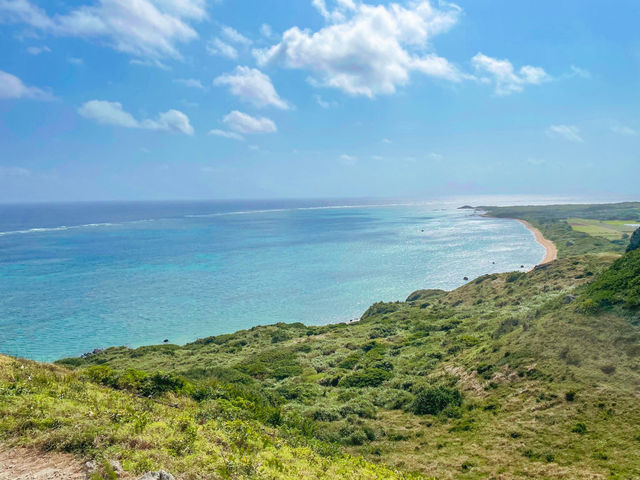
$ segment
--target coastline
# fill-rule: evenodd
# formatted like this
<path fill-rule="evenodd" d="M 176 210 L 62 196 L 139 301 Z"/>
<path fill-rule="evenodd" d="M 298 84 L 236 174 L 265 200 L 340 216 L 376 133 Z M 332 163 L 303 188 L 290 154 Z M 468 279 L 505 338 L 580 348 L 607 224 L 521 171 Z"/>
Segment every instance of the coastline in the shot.
<path fill-rule="evenodd" d="M 558 253 L 557 248 L 553 242 L 545 238 L 541 231 L 525 220 L 513 218 L 513 219 L 524 225 L 527 229 L 533 233 L 537 242 L 545 248 L 546 252 L 541 262 L 535 266 L 542 265 L 552 262 L 558 258 Z"/>

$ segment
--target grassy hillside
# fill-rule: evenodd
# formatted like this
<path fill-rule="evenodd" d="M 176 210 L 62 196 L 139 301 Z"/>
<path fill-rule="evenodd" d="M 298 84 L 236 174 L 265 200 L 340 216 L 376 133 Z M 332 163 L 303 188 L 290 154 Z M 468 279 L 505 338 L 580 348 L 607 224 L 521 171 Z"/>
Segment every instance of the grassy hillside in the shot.
<path fill-rule="evenodd" d="M 640 384 L 640 317 L 635 310 L 618 307 L 602 308 L 596 313 L 583 307 L 593 291 L 586 286 L 595 278 L 606 279 L 615 256 L 597 255 L 560 260 L 547 267 L 527 274 L 517 272 L 483 276 L 452 292 L 428 291 L 414 293 L 407 302 L 374 304 L 357 324 L 308 327 L 301 324 L 267 326 L 200 340 L 182 347 L 171 345 L 144 347 L 137 349 L 113 348 L 87 358 L 62 360 L 58 363 L 91 375 L 99 382 L 123 388 L 122 379 L 131 368 L 150 373 L 169 370 L 192 382 L 219 381 L 249 388 L 275 400 L 281 425 L 305 422 L 305 436 L 340 445 L 345 451 L 407 471 L 445 478 L 567 478 L 634 478 L 640 475 L 640 457 L 634 454 L 640 447 L 640 406 L 637 401 Z"/>
<path fill-rule="evenodd" d="M 231 334 L 205 338 L 183 346 L 162 345 L 137 348 L 115 347 L 80 358 L 62 359 L 54 367 L 0 357 L 0 443 L 74 452 L 83 458 L 118 459 L 130 473 L 163 468 L 182 478 L 429 478 L 632 479 L 640 476 L 640 249 L 620 256 L 625 246 L 561 227 L 566 218 L 630 219 L 640 204 L 609 205 L 609 218 L 599 206 L 550 207 L 547 218 L 535 208 L 490 210 L 490 214 L 522 217 L 541 227 L 551 239 L 567 238 L 561 259 L 529 273 L 515 272 L 482 276 L 451 292 L 428 290 L 416 291 L 403 302 L 373 304 L 356 323 L 309 327 L 299 323 L 256 327 Z"/>
<path fill-rule="evenodd" d="M 250 391 L 216 382 L 196 386 L 170 375 L 154 375 L 145 380 L 131 372 L 121 377 L 122 384 L 116 389 L 99 385 L 104 379 L 97 370 L 72 373 L 63 368 L 0 356 L 0 440 L 5 447 L 24 446 L 75 453 L 82 458 L 95 458 L 104 464 L 91 480 L 116 478 L 105 462 L 118 459 L 128 473 L 139 474 L 151 470 L 165 469 L 184 479 L 324 478 L 377 479 L 407 478 L 393 470 L 342 454 L 334 447 L 306 439 L 294 425 L 284 425 L 278 430 L 271 425 L 280 423 L 274 418 L 264 419 L 276 411 L 269 400 Z M 141 398 L 141 392 L 150 397 Z"/>
<path fill-rule="evenodd" d="M 545 237 L 553 241 L 557 246 L 560 258 L 576 255 L 603 252 L 614 252 L 623 253 L 628 243 L 628 234 L 625 229 L 621 228 L 618 221 L 633 223 L 640 223 L 640 202 L 626 202 L 615 204 L 568 205 L 540 206 L 498 207 L 478 207 L 486 211 L 488 215 L 503 218 L 518 218 L 528 221 L 542 232 Z M 611 230 L 620 229 L 620 235 L 613 235 Z M 573 229 L 570 223 L 581 224 Z M 610 222 L 607 224 L 599 224 L 599 222 Z M 609 227 L 604 230 L 603 225 Z"/>

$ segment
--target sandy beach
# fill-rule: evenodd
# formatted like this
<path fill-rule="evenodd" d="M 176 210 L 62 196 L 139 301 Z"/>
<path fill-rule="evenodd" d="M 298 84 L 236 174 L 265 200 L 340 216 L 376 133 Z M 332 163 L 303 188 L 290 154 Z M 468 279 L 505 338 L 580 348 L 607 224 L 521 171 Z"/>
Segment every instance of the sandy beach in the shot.
<path fill-rule="evenodd" d="M 550 240 L 546 239 L 540 231 L 528 222 L 520 219 L 514 219 L 521 223 L 534 234 L 536 241 L 542 245 L 546 250 L 545 256 L 539 264 L 539 265 L 548 263 L 553 261 L 557 259 L 557 249 L 554 243 Z"/>

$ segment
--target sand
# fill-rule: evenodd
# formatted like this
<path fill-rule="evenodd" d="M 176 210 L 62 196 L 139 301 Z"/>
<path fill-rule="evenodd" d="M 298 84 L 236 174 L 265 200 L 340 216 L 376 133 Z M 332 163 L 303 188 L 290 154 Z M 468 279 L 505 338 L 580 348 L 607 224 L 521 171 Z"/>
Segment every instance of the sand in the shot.
<path fill-rule="evenodd" d="M 549 263 L 557 259 L 558 255 L 557 247 L 555 245 L 551 240 L 546 239 L 540 231 L 528 222 L 520 219 L 514 219 L 521 223 L 534 234 L 536 241 L 544 247 L 545 247 L 546 251 L 545 255 L 541 262 L 538 265 Z"/>

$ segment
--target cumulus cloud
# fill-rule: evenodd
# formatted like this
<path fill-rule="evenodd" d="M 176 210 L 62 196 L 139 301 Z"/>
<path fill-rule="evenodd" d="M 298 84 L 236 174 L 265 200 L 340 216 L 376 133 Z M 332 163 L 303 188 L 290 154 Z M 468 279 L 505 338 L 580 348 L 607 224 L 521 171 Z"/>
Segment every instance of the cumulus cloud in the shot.
<path fill-rule="evenodd" d="M 358 162 L 357 161 L 357 157 L 347 154 L 344 154 L 340 155 L 339 160 L 343 163 L 347 165 L 353 165 Z"/>
<path fill-rule="evenodd" d="M 553 138 L 559 138 L 567 140 L 576 143 L 582 143 L 585 141 L 580 134 L 579 128 L 575 126 L 569 125 L 551 125 L 547 130 L 548 135 Z"/>
<path fill-rule="evenodd" d="M 93 100 L 85 103 L 78 109 L 78 113 L 85 118 L 89 119 L 101 124 L 117 126 L 128 128 L 136 128 L 181 133 L 193 136 L 194 130 L 190 123 L 189 118 L 183 113 L 173 109 L 158 115 L 156 119 L 146 119 L 139 121 L 131 114 L 125 111 L 120 103 L 100 100 Z"/>
<path fill-rule="evenodd" d="M 223 56 L 229 59 L 237 59 L 239 55 L 238 48 L 243 48 L 247 47 L 253 42 L 241 34 L 231 27 L 223 26 L 220 32 L 220 36 L 212 38 L 207 44 L 206 48 L 207 52 L 211 55 Z"/>
<path fill-rule="evenodd" d="M 630 127 L 621 125 L 615 125 L 611 127 L 611 131 L 619 135 L 630 136 L 636 136 L 638 135 L 638 131 Z"/>
<path fill-rule="evenodd" d="M 538 85 L 551 80 L 551 77 L 541 68 L 528 65 L 523 66 L 516 72 L 510 60 L 493 58 L 478 52 L 471 60 L 473 66 L 482 81 L 495 83 L 495 91 L 497 95 L 508 95 L 516 92 L 520 92 L 528 85 Z"/>
<path fill-rule="evenodd" d="M 268 39 L 271 39 L 274 35 L 273 29 L 272 28 L 269 24 L 265 23 L 263 23 L 260 28 L 260 32 L 262 36 Z"/>
<path fill-rule="evenodd" d="M 326 109 L 332 108 L 338 106 L 337 102 L 324 100 L 320 95 L 315 95 L 314 99 L 315 98 L 316 102 L 321 108 Z"/>
<path fill-rule="evenodd" d="M 256 69 L 243 66 L 238 66 L 233 72 L 222 75 L 218 77 L 214 80 L 213 84 L 217 86 L 228 86 L 231 93 L 248 101 L 259 108 L 270 106 L 282 109 L 289 109 L 290 107 L 288 103 L 280 98 L 268 76 Z"/>
<path fill-rule="evenodd" d="M 287 68 L 308 70 L 312 72 L 311 80 L 314 85 L 337 88 L 349 94 L 373 97 L 380 94 L 393 94 L 398 87 L 408 83 L 412 72 L 419 72 L 432 77 L 458 82 L 465 77 L 448 61 L 432 52 L 424 52 L 430 48 L 429 42 L 435 36 L 448 30 L 456 23 L 461 10 L 455 5 L 443 2 L 436 8 L 428 1 L 416 1 L 405 7 L 395 3 L 387 5 L 370 5 L 351 0 L 335 0 L 333 8 L 329 8 L 324 0 L 313 0 L 313 4 L 325 19 L 328 25 L 313 33 L 295 26 L 284 32 L 281 42 L 267 49 L 254 50 L 254 54 L 260 65 L 277 64 Z"/>
<path fill-rule="evenodd" d="M 223 26 L 221 30 L 221 34 L 229 41 L 235 44 L 249 46 L 252 42 L 252 41 L 231 27 L 227 26 Z"/>
<path fill-rule="evenodd" d="M 84 5 L 73 8 L 64 14 L 48 15 L 46 11 L 27 0 L 0 0 L 0 21 L 26 24 L 38 30 L 55 35 L 99 39 L 118 51 L 145 58 L 179 57 L 178 44 L 194 40 L 198 35 L 190 23 L 206 19 L 205 0 L 97 0 L 91 5 Z"/>
<path fill-rule="evenodd" d="M 200 80 L 196 79 L 175 79 L 174 82 L 185 86 L 190 88 L 194 88 L 204 90 L 205 88 L 202 84 Z"/>
<path fill-rule="evenodd" d="M 236 48 L 229 44 L 216 37 L 209 41 L 206 46 L 207 53 L 211 55 L 222 56 L 231 59 L 237 59 L 238 55 L 238 52 Z"/>
<path fill-rule="evenodd" d="M 36 87 L 25 85 L 19 77 L 0 70 L 0 99 L 28 99 L 46 101 L 50 101 L 55 99 L 52 94 Z"/>
<path fill-rule="evenodd" d="M 234 132 L 217 129 L 212 129 L 214 130 L 209 131 L 208 135 L 212 136 L 216 136 L 237 140 L 243 140 L 244 138 L 243 136 L 239 134 Z"/>
<path fill-rule="evenodd" d="M 31 171 L 27 169 L 20 167 L 8 167 L 0 166 L 0 177 L 27 177 L 31 175 Z"/>
<path fill-rule="evenodd" d="M 231 131 L 241 134 L 249 134 L 272 133 L 276 132 L 277 130 L 276 124 L 270 119 L 265 117 L 254 117 L 238 111 L 233 111 L 223 118 L 223 121 Z"/>
<path fill-rule="evenodd" d="M 51 52 L 51 50 L 48 46 L 44 45 L 45 46 L 31 46 L 27 48 L 27 52 L 31 55 L 32 55 L 36 56 L 46 52 L 46 53 Z"/>

